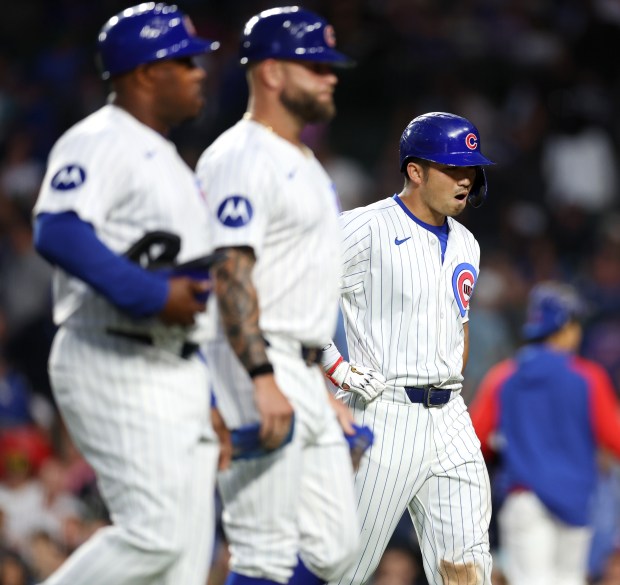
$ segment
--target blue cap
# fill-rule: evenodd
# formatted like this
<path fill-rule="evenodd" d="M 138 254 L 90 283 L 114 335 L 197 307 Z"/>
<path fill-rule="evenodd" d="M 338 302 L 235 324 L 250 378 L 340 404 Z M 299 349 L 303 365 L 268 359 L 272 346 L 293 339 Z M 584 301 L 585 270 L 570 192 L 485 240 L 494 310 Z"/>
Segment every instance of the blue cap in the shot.
<path fill-rule="evenodd" d="M 576 290 L 571 285 L 553 281 L 549 281 L 538 284 L 531 290 L 528 303 L 527 320 L 522 329 L 523 338 L 528 341 L 542 339 L 554 333 L 563 327 L 568 322 L 582 317 L 584 313 L 584 306 Z"/>
<path fill-rule="evenodd" d="M 219 46 L 218 42 L 197 37 L 191 20 L 175 6 L 162 3 L 147 2 L 126 9 L 109 19 L 99 33 L 98 44 L 102 68 L 102 78 L 107 79 L 115 75 L 125 73 L 143 64 L 166 59 L 191 56 L 216 50 Z"/>
<path fill-rule="evenodd" d="M 333 27 L 317 14 L 296 6 L 289 6 L 266 10 L 251 18 L 245 25 L 241 42 L 240 61 L 242 65 L 270 58 L 325 63 L 342 67 L 351 66 L 355 63 L 350 58 L 335 50 L 336 40 Z"/>

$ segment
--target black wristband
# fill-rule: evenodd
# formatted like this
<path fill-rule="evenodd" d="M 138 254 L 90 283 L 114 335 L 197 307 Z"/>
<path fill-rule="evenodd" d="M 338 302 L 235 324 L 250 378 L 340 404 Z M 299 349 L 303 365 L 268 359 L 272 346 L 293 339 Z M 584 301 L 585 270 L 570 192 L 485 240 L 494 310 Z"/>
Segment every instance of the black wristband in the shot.
<path fill-rule="evenodd" d="M 252 379 L 260 375 L 274 373 L 274 369 L 271 363 L 267 362 L 254 367 L 248 371 L 249 375 Z"/>

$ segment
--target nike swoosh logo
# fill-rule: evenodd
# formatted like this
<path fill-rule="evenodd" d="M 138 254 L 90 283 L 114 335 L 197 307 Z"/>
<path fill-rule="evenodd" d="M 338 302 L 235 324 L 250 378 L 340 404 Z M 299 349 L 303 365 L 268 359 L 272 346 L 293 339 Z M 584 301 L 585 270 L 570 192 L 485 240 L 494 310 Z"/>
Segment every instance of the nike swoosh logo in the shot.
<path fill-rule="evenodd" d="M 403 239 L 401 239 L 399 240 L 397 236 L 394 241 L 394 242 L 396 245 L 400 245 L 407 241 L 407 240 L 411 239 L 411 236 Z"/>
<path fill-rule="evenodd" d="M 156 151 L 152 150 L 150 151 L 146 151 L 145 154 L 146 158 L 148 158 L 149 159 L 154 157 L 156 153 Z"/>
<path fill-rule="evenodd" d="M 288 179 L 292 179 L 296 174 L 297 173 L 297 169 L 294 169 L 288 173 L 287 176 Z"/>

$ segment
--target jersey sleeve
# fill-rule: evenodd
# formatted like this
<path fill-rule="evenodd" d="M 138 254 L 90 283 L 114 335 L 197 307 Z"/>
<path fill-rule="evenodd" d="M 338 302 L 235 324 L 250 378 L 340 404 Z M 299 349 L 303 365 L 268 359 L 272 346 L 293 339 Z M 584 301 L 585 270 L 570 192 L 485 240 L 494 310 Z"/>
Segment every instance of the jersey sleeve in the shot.
<path fill-rule="evenodd" d="M 575 361 L 588 382 L 590 411 L 590 417 L 595 438 L 598 445 L 611 451 L 615 456 L 620 458 L 620 405 L 616 396 L 612 382 L 606 371 L 599 365 L 583 359 Z"/>
<path fill-rule="evenodd" d="M 248 246 L 254 250 L 255 256 L 259 257 L 263 248 L 268 224 L 277 210 L 279 195 L 279 179 L 274 171 L 272 162 L 269 158 L 254 150 L 235 148 L 218 152 L 218 146 L 216 142 L 199 160 L 196 171 L 209 208 L 209 212 L 212 220 L 210 237 L 213 248 Z"/>
<path fill-rule="evenodd" d="M 515 369 L 512 360 L 507 360 L 492 367 L 481 382 L 474 400 L 469 408 L 471 419 L 476 433 L 481 443 L 482 452 L 485 458 L 490 458 L 495 450 L 493 443 L 493 437 L 499 423 L 499 393 L 505 381 Z"/>
<path fill-rule="evenodd" d="M 132 161 L 120 144 L 111 135 L 99 134 L 79 134 L 74 133 L 66 135 L 58 141 L 50 153 L 46 172 L 34 211 L 35 215 L 43 212 L 52 213 L 74 212 L 84 221 L 97 226 L 102 224 L 111 209 L 119 205 L 133 189 L 134 174 L 131 170 Z"/>
<path fill-rule="evenodd" d="M 373 222 L 372 215 L 368 212 L 353 210 L 341 214 L 340 218 L 343 234 L 343 268 L 341 282 L 341 289 L 342 293 L 356 292 L 362 288 L 365 276 L 370 270 L 372 234 L 371 226 Z"/>

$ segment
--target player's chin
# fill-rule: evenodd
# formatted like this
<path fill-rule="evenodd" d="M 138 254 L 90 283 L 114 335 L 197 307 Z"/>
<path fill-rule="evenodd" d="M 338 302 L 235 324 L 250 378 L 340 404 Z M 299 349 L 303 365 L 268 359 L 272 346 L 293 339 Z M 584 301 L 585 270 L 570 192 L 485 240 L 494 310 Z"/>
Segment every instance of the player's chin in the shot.
<path fill-rule="evenodd" d="M 458 215 L 463 212 L 466 206 L 467 202 L 467 196 L 461 197 L 463 198 L 458 197 L 454 198 L 453 203 L 449 206 L 450 210 L 446 215 L 453 217 Z"/>
<path fill-rule="evenodd" d="M 184 109 L 187 118 L 191 119 L 197 117 L 201 112 L 205 105 L 205 100 L 202 95 L 198 95 L 192 100 L 187 103 Z"/>
<path fill-rule="evenodd" d="M 336 108 L 333 100 L 327 100 L 323 102 L 319 101 L 316 102 L 314 110 L 308 117 L 307 123 L 316 123 L 327 122 L 333 119 L 336 113 Z"/>

